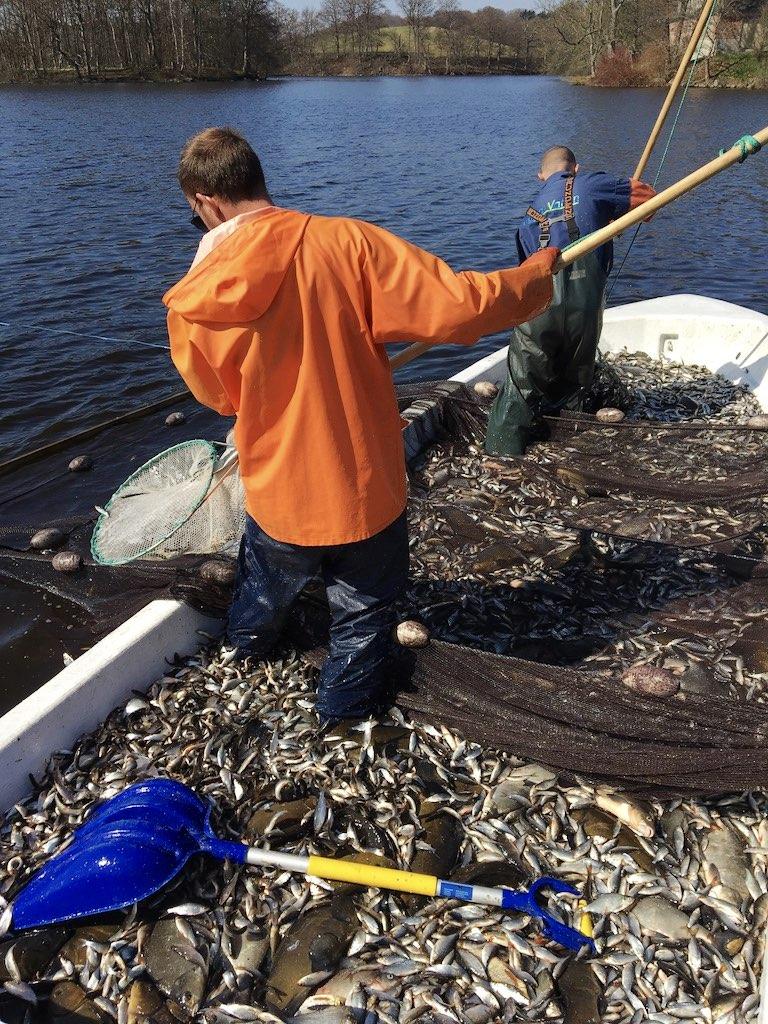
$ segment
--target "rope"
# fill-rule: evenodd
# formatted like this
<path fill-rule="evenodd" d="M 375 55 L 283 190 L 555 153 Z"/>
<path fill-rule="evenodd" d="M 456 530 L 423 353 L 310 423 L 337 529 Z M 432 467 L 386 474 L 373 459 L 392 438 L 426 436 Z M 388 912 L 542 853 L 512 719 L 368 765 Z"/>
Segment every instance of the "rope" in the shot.
<path fill-rule="evenodd" d="M 762 143 L 756 138 L 750 134 L 745 134 L 737 140 L 732 146 L 727 149 L 721 149 L 718 154 L 723 157 L 730 149 L 737 148 L 740 150 L 739 164 L 743 163 L 749 155 L 754 155 L 762 149 Z"/>
<path fill-rule="evenodd" d="M 105 429 L 135 420 L 151 413 L 193 397 L 187 389 L 173 394 L 132 411 L 117 416 L 84 429 L 77 433 L 49 443 L 36 449 L 21 454 L 0 463 L 0 477 L 22 466 L 60 451 L 75 443 L 95 436 Z"/>
<path fill-rule="evenodd" d="M 85 333 L 68 329 L 54 328 L 38 323 L 14 323 L 0 321 L 0 327 L 21 330 L 37 330 L 57 335 L 68 335 L 93 340 L 122 344 L 127 344 L 169 352 L 171 348 L 163 345 L 141 341 L 133 338 L 118 338 Z"/>
<path fill-rule="evenodd" d="M 717 0 L 715 0 L 709 14 L 703 31 L 698 43 L 678 106 L 666 142 L 658 168 L 652 184 L 655 190 L 666 161 L 673 137 L 677 128 L 686 98 L 692 82 L 699 58 L 702 46 L 708 34 L 710 24 L 717 6 Z M 642 222 L 636 226 L 627 249 L 615 274 L 606 298 L 607 303 L 610 299 L 616 286 L 642 226 Z"/>

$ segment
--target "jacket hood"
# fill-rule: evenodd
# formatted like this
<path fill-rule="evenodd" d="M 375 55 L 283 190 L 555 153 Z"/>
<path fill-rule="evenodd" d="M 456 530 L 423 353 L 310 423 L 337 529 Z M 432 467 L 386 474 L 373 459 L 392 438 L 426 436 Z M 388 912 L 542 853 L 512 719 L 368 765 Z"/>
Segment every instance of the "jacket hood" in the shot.
<path fill-rule="evenodd" d="M 271 305 L 293 261 L 310 218 L 307 214 L 275 208 L 246 223 L 223 241 L 163 296 L 165 305 L 189 321 L 232 324 L 249 322 L 258 319 Z"/>

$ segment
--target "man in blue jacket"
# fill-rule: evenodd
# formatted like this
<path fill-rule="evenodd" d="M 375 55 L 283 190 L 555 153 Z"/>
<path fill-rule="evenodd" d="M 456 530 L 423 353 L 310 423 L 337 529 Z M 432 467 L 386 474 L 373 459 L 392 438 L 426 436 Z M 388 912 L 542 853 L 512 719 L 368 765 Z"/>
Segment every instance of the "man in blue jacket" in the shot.
<path fill-rule="evenodd" d="M 563 270 L 554 279 L 554 299 L 547 311 L 532 321 L 515 328 L 509 349 L 507 378 L 491 410 L 485 448 L 490 454 L 521 455 L 538 432 L 543 415 L 557 415 L 561 409 L 580 410 L 592 384 L 597 346 L 601 334 L 606 285 L 613 261 L 613 245 L 609 242 Z M 635 179 L 613 177 L 603 172 L 583 172 L 570 148 L 559 145 L 546 150 L 537 176 L 543 185 L 533 205 L 529 208 L 517 233 L 518 254 L 521 261 L 539 249 L 553 246 L 561 248 L 604 226 L 653 197 L 654 189 Z"/>

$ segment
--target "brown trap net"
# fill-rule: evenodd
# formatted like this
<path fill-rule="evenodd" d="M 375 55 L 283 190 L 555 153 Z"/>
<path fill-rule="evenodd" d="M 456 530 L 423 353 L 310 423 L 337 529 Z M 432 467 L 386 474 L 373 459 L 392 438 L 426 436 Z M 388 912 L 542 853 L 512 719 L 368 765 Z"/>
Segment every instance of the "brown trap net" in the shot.
<path fill-rule="evenodd" d="M 411 509 L 413 579 L 404 614 L 416 613 L 430 628 L 434 640 L 413 658 L 411 686 L 397 700 L 418 716 L 457 729 L 469 739 L 573 772 L 656 792 L 712 792 L 762 786 L 768 779 L 768 709 L 762 702 L 768 651 L 759 626 L 768 613 L 768 588 L 756 577 L 762 574 L 768 474 L 765 470 L 766 434 L 728 422 L 603 424 L 584 414 L 547 421 L 545 438 L 523 459 L 486 458 L 481 452 L 482 432 L 434 445 L 414 467 Z M 680 692 L 663 700 L 629 690 L 620 676 L 638 662 L 663 669 Z"/>
<path fill-rule="evenodd" d="M 664 701 L 636 694 L 617 681 L 594 673 L 533 663 L 434 641 L 413 660 L 412 691 L 400 694 L 398 702 L 425 720 L 437 721 L 479 743 L 567 771 L 630 788 L 675 793 L 707 793 L 762 787 L 768 778 L 768 708 L 749 708 L 731 698 L 685 693 Z"/>
<path fill-rule="evenodd" d="M 768 614 L 768 592 L 762 580 L 768 474 L 763 467 L 768 436 L 727 422 L 729 401 L 738 414 L 739 393 L 699 399 L 687 414 L 714 413 L 717 422 L 599 424 L 591 415 L 547 421 L 545 438 L 523 459 L 486 458 L 481 448 L 487 409 L 472 391 L 449 382 L 399 387 L 400 409 L 420 418 L 408 436 L 412 576 L 399 614 L 425 622 L 433 642 L 397 667 L 398 702 L 421 717 L 459 730 L 470 740 L 628 787 L 701 793 L 757 787 L 768 782 L 768 706 L 763 702 L 768 655 L 763 623 Z M 92 640 L 105 633 L 146 600 L 170 594 L 220 614 L 227 604 L 231 563 L 198 557 L 103 568 L 87 562 L 90 524 L 67 525 L 69 544 L 87 557 L 84 569 L 70 577 L 54 572 L 49 557 L 28 551 L 28 531 L 7 532 L 0 558 L 0 575 L 51 591 L 77 608 Z M 639 663 L 653 666 L 673 677 L 680 692 L 662 699 L 633 691 L 620 680 L 626 669 Z M 592 408 L 608 401 L 633 409 L 639 390 L 604 369 L 599 376 Z M 305 642 L 323 639 L 316 620 Z"/>

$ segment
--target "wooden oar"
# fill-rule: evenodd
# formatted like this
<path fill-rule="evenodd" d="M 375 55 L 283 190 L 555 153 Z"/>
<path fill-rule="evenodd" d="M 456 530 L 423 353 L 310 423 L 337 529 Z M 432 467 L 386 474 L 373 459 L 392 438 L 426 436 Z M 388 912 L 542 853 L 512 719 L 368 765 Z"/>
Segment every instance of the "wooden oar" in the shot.
<path fill-rule="evenodd" d="M 745 152 L 738 143 L 725 152 L 633 210 L 604 227 L 575 242 L 563 251 L 555 267 L 555 273 L 608 242 L 727 168 L 743 160 Z M 392 369 L 405 365 L 428 350 L 433 346 L 422 344 L 414 344 L 398 353 L 391 360 Z M 768 145 L 768 126 L 751 136 L 762 146 Z"/>
<path fill-rule="evenodd" d="M 701 37 L 708 23 L 711 12 L 716 0 L 707 0 L 704 4 L 688 45 L 681 59 L 679 67 L 671 83 L 663 104 L 633 175 L 634 178 L 640 178 L 643 173 L 666 120 L 678 89 L 685 75 L 687 69 L 695 53 Z"/>

